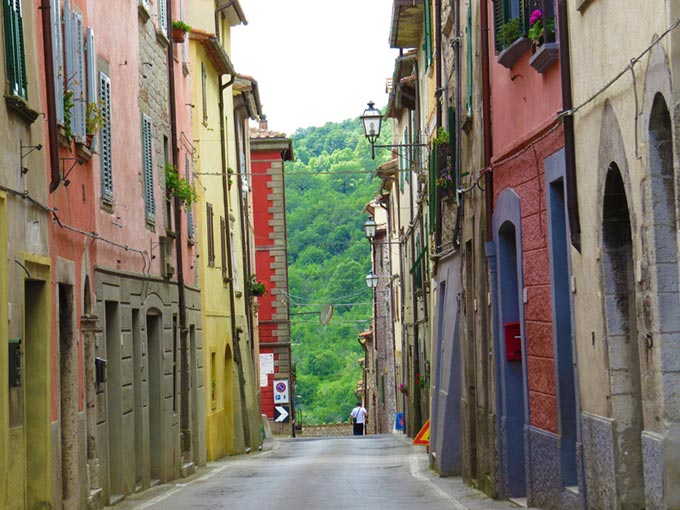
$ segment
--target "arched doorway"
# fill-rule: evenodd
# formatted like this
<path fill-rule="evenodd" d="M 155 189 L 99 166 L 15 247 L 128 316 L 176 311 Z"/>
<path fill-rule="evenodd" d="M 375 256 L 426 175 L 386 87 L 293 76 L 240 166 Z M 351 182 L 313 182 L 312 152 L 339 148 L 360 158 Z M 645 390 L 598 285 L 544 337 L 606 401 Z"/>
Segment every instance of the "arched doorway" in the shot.
<path fill-rule="evenodd" d="M 629 210 L 625 187 L 618 166 L 613 162 L 609 167 L 606 177 L 603 210 L 602 241 L 602 264 L 606 334 L 609 356 L 610 402 L 611 416 L 615 421 L 615 455 L 617 491 L 621 508 L 644 508 L 644 481 L 642 459 L 641 433 L 643 428 L 640 367 L 640 358 L 637 339 L 638 335 L 632 235 Z"/>

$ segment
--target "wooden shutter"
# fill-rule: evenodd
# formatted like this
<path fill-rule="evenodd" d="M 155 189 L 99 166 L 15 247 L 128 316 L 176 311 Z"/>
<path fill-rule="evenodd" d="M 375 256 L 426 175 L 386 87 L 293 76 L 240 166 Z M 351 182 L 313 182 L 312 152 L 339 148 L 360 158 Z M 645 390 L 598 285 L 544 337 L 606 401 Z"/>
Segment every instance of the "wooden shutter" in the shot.
<path fill-rule="evenodd" d="M 64 121 L 64 107 L 62 99 L 64 92 L 64 75 L 63 56 L 62 33 L 62 21 L 60 0 L 51 0 L 51 10 L 53 57 L 54 79 L 55 97 L 57 98 L 56 103 L 57 122 L 63 125 Z"/>
<path fill-rule="evenodd" d="M 505 21 L 505 0 L 494 0 L 494 26 L 495 48 L 497 53 L 502 51 L 503 47 L 502 42 L 498 36 L 501 27 Z"/>
<path fill-rule="evenodd" d="M 23 26 L 21 0 L 3 0 L 3 14 L 4 24 L 7 78 L 9 85 L 9 94 L 27 98 L 27 85 L 25 55 L 23 36 Z"/>
<path fill-rule="evenodd" d="M 86 104 L 85 71 L 85 61 L 83 31 L 84 28 L 82 15 L 78 13 L 72 13 L 72 38 L 71 43 L 74 72 L 71 82 L 71 89 L 73 92 L 73 101 L 74 103 L 71 129 L 76 141 L 83 144 L 85 140 Z"/>
<path fill-rule="evenodd" d="M 425 58 L 426 66 L 430 65 L 432 61 L 432 32 L 431 9 L 431 0 L 424 0 L 423 4 L 424 8 L 423 15 L 424 13 L 424 39 L 423 50 L 425 54 Z"/>
<path fill-rule="evenodd" d="M 96 77 L 96 58 L 94 34 L 92 28 L 88 27 L 86 35 L 87 77 L 87 104 L 98 104 Z M 97 150 L 97 141 L 95 136 L 92 140 L 91 150 Z"/>
<path fill-rule="evenodd" d="M 102 126 L 100 130 L 100 154 L 101 168 L 102 190 L 102 198 L 109 202 L 113 201 L 112 161 L 111 112 L 111 86 L 110 79 L 105 73 L 99 72 L 99 87 L 102 116 Z"/>
<path fill-rule="evenodd" d="M 519 16 L 520 36 L 525 36 L 528 34 L 529 24 L 529 7 L 527 4 L 527 0 L 519 0 Z"/>
<path fill-rule="evenodd" d="M 187 236 L 191 238 L 195 235 L 194 227 L 193 212 L 193 206 L 189 205 L 191 206 L 186 207 L 187 223 Z M 190 158 L 187 154 L 185 157 L 185 177 L 186 181 L 190 184 L 192 183 L 191 176 L 191 162 Z"/>
<path fill-rule="evenodd" d="M 436 181 L 437 177 L 436 168 L 436 150 L 431 150 L 428 162 L 429 178 L 429 225 L 430 231 L 434 231 L 437 207 L 436 198 L 437 200 L 437 186 Z"/>
<path fill-rule="evenodd" d="M 226 222 L 224 217 L 220 217 L 220 224 L 221 246 L 221 261 L 222 275 L 223 279 L 227 277 L 227 251 L 226 234 L 227 236 L 226 227 Z"/>
<path fill-rule="evenodd" d="M 208 267 L 214 267 L 215 261 L 214 239 L 213 218 L 213 211 L 212 204 L 206 202 L 206 217 L 208 258 Z"/>
<path fill-rule="evenodd" d="M 152 123 L 150 118 L 147 114 L 142 114 L 142 154 L 144 177 L 144 191 L 145 211 L 146 219 L 150 221 L 154 221 L 156 208 L 155 203 L 154 178 L 153 173 L 152 138 Z"/>
<path fill-rule="evenodd" d="M 405 179 L 407 183 L 410 183 L 410 177 L 412 166 L 412 161 L 413 161 L 411 149 L 410 147 L 404 147 L 405 155 Z M 407 145 L 409 144 L 409 130 L 407 126 L 404 135 L 404 144 Z"/>
<path fill-rule="evenodd" d="M 473 43 L 472 22 L 471 3 L 468 3 L 466 28 L 467 34 L 466 46 L 467 74 L 467 103 L 466 108 L 467 116 L 472 116 L 473 86 Z"/>
<path fill-rule="evenodd" d="M 71 81 L 74 74 L 74 66 L 72 48 L 72 17 L 70 9 L 70 0 L 64 0 L 64 14 L 63 18 L 64 26 L 65 70 L 64 77 L 66 91 L 72 90 L 72 86 Z"/>

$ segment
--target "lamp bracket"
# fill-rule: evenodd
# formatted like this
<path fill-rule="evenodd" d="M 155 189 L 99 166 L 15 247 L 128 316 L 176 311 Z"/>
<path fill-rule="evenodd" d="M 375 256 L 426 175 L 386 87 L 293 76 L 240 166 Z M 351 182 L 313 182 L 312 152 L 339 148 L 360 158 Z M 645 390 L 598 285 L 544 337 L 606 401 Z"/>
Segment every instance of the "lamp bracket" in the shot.
<path fill-rule="evenodd" d="M 68 177 L 76 165 L 80 165 L 84 164 L 84 160 L 77 158 L 60 158 L 62 170 L 62 181 L 64 182 L 64 186 L 68 186 L 69 182 Z M 66 171 L 66 162 L 68 161 L 72 162 L 71 166 Z"/>
<path fill-rule="evenodd" d="M 21 170 L 21 174 L 24 175 L 30 170 L 23 165 L 23 160 L 31 153 L 35 151 L 39 151 L 43 148 L 42 144 L 32 145 L 23 145 L 23 142 L 20 138 L 20 150 Z"/>

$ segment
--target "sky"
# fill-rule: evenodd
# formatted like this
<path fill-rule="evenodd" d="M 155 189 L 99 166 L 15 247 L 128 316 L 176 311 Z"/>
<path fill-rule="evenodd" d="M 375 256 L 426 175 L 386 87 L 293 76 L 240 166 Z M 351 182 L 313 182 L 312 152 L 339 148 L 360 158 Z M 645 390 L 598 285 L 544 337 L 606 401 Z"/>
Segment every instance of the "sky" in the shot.
<path fill-rule="evenodd" d="M 391 77 L 398 50 L 389 48 L 389 36 L 392 0 L 239 0 L 248 24 L 231 27 L 231 58 L 237 73 L 253 77 L 258 83 L 263 114 L 267 116 L 269 129 L 292 135 L 296 129 L 322 125 L 330 121 L 337 122 L 360 116 L 370 99 L 381 109 L 387 102 L 385 87 L 386 79 Z"/>

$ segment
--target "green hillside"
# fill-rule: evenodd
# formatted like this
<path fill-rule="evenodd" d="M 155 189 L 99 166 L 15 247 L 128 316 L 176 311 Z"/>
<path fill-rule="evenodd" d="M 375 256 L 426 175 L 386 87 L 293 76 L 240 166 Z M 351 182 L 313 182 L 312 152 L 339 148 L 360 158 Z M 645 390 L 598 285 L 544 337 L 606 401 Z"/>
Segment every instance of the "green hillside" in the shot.
<path fill-rule="evenodd" d="M 359 118 L 338 123 L 327 123 L 323 127 L 299 129 L 292 137 L 296 161 L 286 164 L 286 197 L 290 302 L 293 354 L 296 366 L 298 405 L 303 423 L 328 423 L 346 420 L 355 403 L 354 388 L 362 375 L 357 360 L 363 356 L 363 350 L 357 341 L 357 334 L 370 326 L 372 294 L 363 280 L 370 269 L 370 251 L 362 226 L 366 217 L 362 210 L 378 191 L 379 181 L 372 176 L 376 167 L 389 158 L 389 151 L 383 150 L 372 161 L 370 147 L 363 135 Z M 319 314 L 323 304 L 332 304 L 334 308 L 333 318 L 327 326 L 320 325 Z M 388 143 L 389 131 L 383 133 L 381 143 Z"/>

